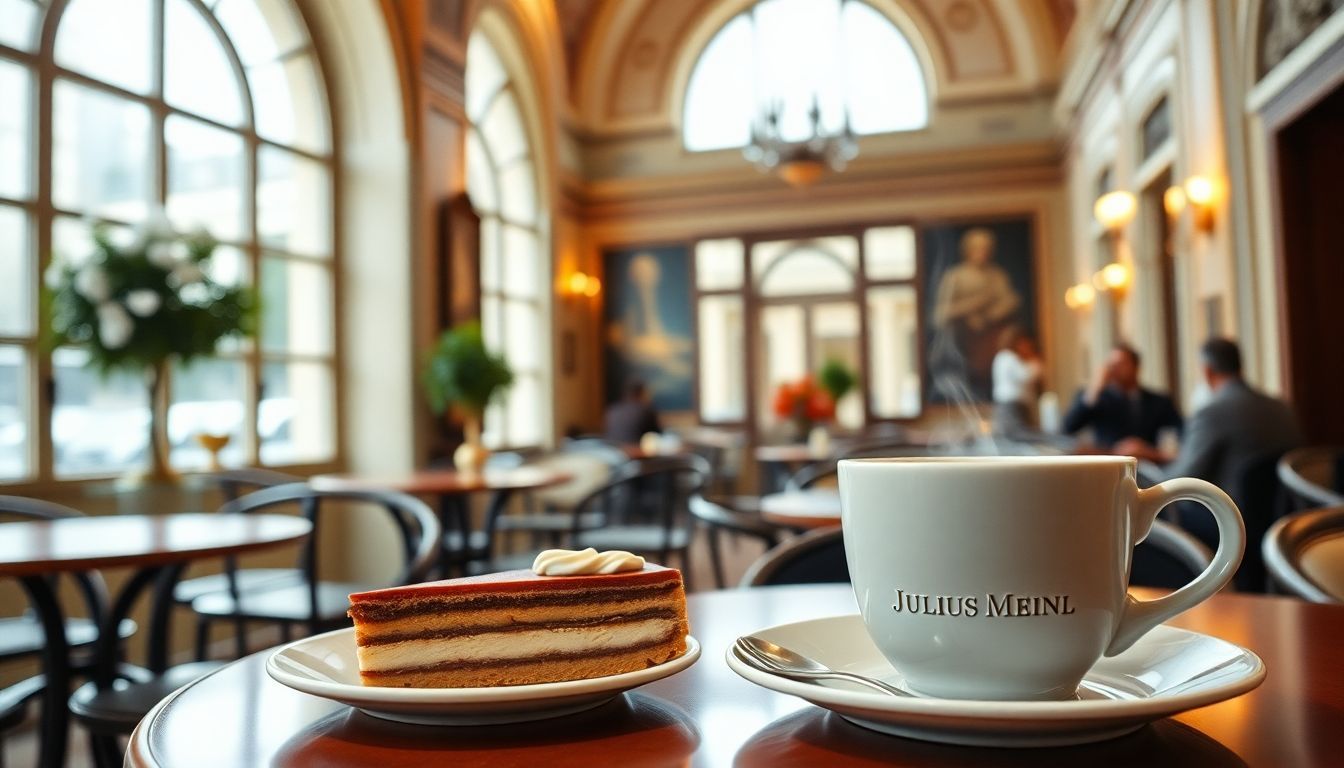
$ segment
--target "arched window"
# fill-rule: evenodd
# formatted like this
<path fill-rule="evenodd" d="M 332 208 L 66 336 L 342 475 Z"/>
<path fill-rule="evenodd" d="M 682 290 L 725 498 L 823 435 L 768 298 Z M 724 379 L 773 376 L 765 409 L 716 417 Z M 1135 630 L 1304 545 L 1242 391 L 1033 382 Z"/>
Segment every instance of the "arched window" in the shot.
<path fill-rule="evenodd" d="M 860 0 L 765 0 L 732 19 L 711 39 L 696 64 L 688 84 L 684 107 L 683 140 L 687 150 L 700 151 L 742 147 L 749 143 L 752 124 L 760 119 L 760 106 L 773 102 L 782 106 L 780 130 L 785 141 L 804 141 L 812 135 L 808 113 L 815 101 L 821 110 L 823 131 L 839 133 L 847 111 L 853 132 L 860 135 L 912 130 L 924 127 L 928 121 L 928 99 L 923 72 L 907 39 L 884 15 Z"/>
<path fill-rule="evenodd" d="M 470 121 L 466 149 L 468 196 L 481 219 L 480 244 L 481 318 L 486 345 L 505 354 L 516 378 L 508 393 L 487 410 L 483 439 L 488 446 L 539 446 L 549 433 L 549 414 L 545 407 L 548 394 L 548 323 L 544 320 L 549 284 L 548 256 L 542 232 L 534 154 L 523 120 L 516 83 L 483 33 L 476 31 L 469 40 L 466 71 L 466 110 Z"/>
<path fill-rule="evenodd" d="M 228 434 L 225 463 L 322 464 L 336 454 L 332 138 L 325 88 L 304 21 L 290 0 L 0 0 L 0 341 L 0 480 L 61 478 L 118 473 L 145 460 L 148 401 L 143 382 L 128 374 L 102 379 L 85 367 L 86 355 L 77 347 L 39 353 L 38 278 L 52 255 L 77 262 L 89 253 L 87 218 L 102 219 L 121 229 L 137 224 L 160 207 L 179 230 L 203 226 L 222 242 L 212 262 L 217 280 L 254 282 L 263 305 L 259 338 L 174 373 L 168 426 L 174 462 L 180 468 L 204 467 L 207 456 L 193 437 L 202 433 Z"/>

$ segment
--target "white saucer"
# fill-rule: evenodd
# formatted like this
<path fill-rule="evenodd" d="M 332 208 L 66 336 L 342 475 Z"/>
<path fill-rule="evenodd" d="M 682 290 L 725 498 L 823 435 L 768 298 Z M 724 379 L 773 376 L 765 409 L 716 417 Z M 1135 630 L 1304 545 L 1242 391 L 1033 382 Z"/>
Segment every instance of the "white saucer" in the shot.
<path fill-rule="evenodd" d="M 467 726 L 524 722 L 566 715 L 597 707 L 625 691 L 676 673 L 694 664 L 701 652 L 699 643 L 688 635 L 686 652 L 677 658 L 647 669 L 604 677 L 544 684 L 482 688 L 404 688 L 363 686 L 359 680 L 354 628 L 345 628 L 293 642 L 277 649 L 267 660 L 266 671 L 274 680 L 293 689 L 353 706 L 374 717 L 414 724 Z"/>
<path fill-rule="evenodd" d="M 1154 629 L 1123 654 L 1100 660 L 1086 676 L 1076 701 L 985 701 L 890 696 L 844 681 L 813 683 L 789 680 L 746 665 L 729 649 L 726 662 L 737 674 L 765 688 L 796 696 L 833 711 L 857 725 L 889 734 L 928 741 L 980 746 L 1042 747 L 1085 743 L 1126 735 L 1150 721 L 1238 696 L 1257 687 L 1265 677 L 1265 665 L 1253 652 L 1214 637 L 1163 625 Z M 753 634 L 809 656 L 833 668 L 876 677 L 905 689 L 904 680 L 872 643 L 858 614 L 776 626 Z"/>

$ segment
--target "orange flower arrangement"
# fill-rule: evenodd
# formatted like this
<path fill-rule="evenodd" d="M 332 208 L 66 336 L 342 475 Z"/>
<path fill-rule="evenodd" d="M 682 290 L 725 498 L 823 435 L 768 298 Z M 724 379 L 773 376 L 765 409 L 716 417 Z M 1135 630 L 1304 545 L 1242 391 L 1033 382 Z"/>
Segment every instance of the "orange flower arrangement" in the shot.
<path fill-rule="evenodd" d="M 835 414 L 835 403 L 830 394 L 818 386 L 812 376 L 808 375 L 797 381 L 781 383 L 774 394 L 773 411 L 777 416 L 814 422 L 832 419 Z"/>

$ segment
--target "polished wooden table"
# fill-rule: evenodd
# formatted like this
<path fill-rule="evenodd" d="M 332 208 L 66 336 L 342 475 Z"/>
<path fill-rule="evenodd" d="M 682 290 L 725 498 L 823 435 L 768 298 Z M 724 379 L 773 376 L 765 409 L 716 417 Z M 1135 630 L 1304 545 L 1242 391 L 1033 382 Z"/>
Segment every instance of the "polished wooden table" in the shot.
<path fill-rule="evenodd" d="M 781 526 L 796 529 L 809 529 L 838 526 L 841 521 L 841 502 L 838 490 L 833 488 L 813 488 L 799 491 L 789 491 L 761 496 L 758 507 L 761 518 Z"/>
<path fill-rule="evenodd" d="M 240 554 L 283 545 L 307 537 L 312 525 L 305 519 L 279 515 L 180 514 L 159 516 L 121 515 L 0 524 L 0 575 L 19 578 L 45 631 L 46 643 L 42 657 L 46 685 L 43 696 L 41 732 L 41 766 L 63 766 L 69 723 L 67 705 L 70 681 L 64 615 L 47 578 L 58 574 L 126 567 L 138 568 L 99 623 L 99 638 L 94 650 L 94 680 L 101 686 L 112 684 L 120 651 L 119 628 L 137 598 L 151 582 L 157 582 L 150 622 L 149 669 L 160 673 L 167 665 L 167 633 L 172 587 L 188 561 L 215 556 Z"/>
<path fill-rule="evenodd" d="M 1221 595 L 1172 622 L 1247 646 L 1264 658 L 1269 676 L 1260 688 L 1245 696 L 1158 722 L 1117 740 L 1078 747 L 1024 750 L 956 747 L 902 739 L 870 732 L 800 700 L 754 686 L 727 669 L 723 654 L 738 635 L 775 624 L 856 611 L 849 586 L 827 585 L 719 591 L 690 597 L 691 629 L 705 649 L 698 663 L 683 673 L 649 685 L 588 713 L 529 724 L 471 728 L 419 727 L 382 721 L 341 705 L 294 691 L 272 681 L 263 670 L 269 652 L 256 653 L 176 692 L 142 721 L 131 740 L 127 766 L 441 766 L 445 765 L 558 766 L 974 766 L 997 765 L 1030 766 L 1338 766 L 1344 751 L 1344 655 L 1338 648 L 1344 633 L 1344 608 L 1311 604 L 1287 598 Z"/>
<path fill-rule="evenodd" d="M 489 560 L 492 554 L 495 524 L 513 493 L 550 488 L 573 480 L 571 474 L 542 467 L 523 467 L 467 473 L 447 469 L 427 470 L 396 474 L 328 474 L 311 477 L 308 484 L 315 489 L 335 491 L 394 490 L 413 495 L 430 495 L 439 497 L 438 511 L 443 530 L 438 568 L 441 576 L 451 575 L 454 567 L 465 567 L 469 561 Z M 478 532 L 473 532 L 465 499 L 471 494 L 492 493 L 486 512 L 484 529 Z"/>

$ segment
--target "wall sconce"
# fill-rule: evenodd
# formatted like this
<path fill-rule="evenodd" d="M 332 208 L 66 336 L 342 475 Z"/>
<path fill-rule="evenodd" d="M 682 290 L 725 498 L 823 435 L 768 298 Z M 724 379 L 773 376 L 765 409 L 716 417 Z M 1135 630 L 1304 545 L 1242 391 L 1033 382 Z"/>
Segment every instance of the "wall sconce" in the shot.
<path fill-rule="evenodd" d="M 1087 283 L 1079 283 L 1067 289 L 1064 296 L 1065 303 L 1068 308 L 1075 310 L 1082 310 L 1088 308 L 1094 303 L 1096 295 L 1096 291 L 1093 286 Z"/>
<path fill-rule="evenodd" d="M 1095 201 L 1093 211 L 1095 219 L 1111 234 L 1117 234 L 1132 221 L 1137 211 L 1137 201 L 1131 193 L 1122 190 L 1111 192 L 1101 196 Z"/>
<path fill-rule="evenodd" d="M 1174 185 L 1169 187 L 1164 193 L 1163 198 L 1163 207 L 1169 219 L 1175 222 L 1187 206 L 1187 197 L 1184 188 L 1180 186 Z"/>
<path fill-rule="evenodd" d="M 1186 179 L 1183 189 L 1184 198 L 1188 202 L 1193 214 L 1194 225 L 1200 231 L 1207 233 L 1213 232 L 1214 226 L 1214 205 L 1216 193 L 1215 183 L 1207 177 L 1201 176 L 1192 176 Z"/>
<path fill-rule="evenodd" d="M 574 272 L 563 283 L 565 292 L 572 297 L 596 297 L 601 291 L 601 280 L 582 272 Z"/>
<path fill-rule="evenodd" d="M 1118 301 L 1126 296 L 1132 282 L 1133 274 L 1129 266 L 1119 262 L 1111 262 L 1093 275 L 1092 283 L 1095 290 L 1108 293 Z"/>

